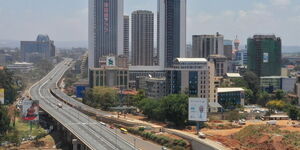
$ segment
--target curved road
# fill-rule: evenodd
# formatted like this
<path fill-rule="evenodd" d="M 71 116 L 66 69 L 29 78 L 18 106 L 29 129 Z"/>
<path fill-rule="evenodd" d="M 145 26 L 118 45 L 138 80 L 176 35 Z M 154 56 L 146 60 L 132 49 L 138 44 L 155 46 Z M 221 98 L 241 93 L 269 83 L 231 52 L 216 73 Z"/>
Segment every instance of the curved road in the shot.
<path fill-rule="evenodd" d="M 35 100 L 39 100 L 40 107 L 44 110 L 59 122 L 66 128 L 90 149 L 95 150 L 136 150 L 136 148 L 116 133 L 101 125 L 96 121 L 90 118 L 84 114 L 71 107 L 67 105 L 62 103 L 62 108 L 58 108 L 57 104 L 61 102 L 52 95 L 51 96 L 50 89 L 56 88 L 56 84 L 66 71 L 68 70 L 69 66 L 68 64 L 73 60 L 70 59 L 64 59 L 66 60 L 60 63 L 50 72 L 42 79 L 30 88 L 29 92 L 31 97 Z"/>

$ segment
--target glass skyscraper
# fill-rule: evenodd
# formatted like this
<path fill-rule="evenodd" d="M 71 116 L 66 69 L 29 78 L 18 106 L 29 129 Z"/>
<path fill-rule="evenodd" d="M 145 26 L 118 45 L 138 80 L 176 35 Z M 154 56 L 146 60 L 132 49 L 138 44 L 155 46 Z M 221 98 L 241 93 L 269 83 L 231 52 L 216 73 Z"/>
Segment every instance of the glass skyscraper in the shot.
<path fill-rule="evenodd" d="M 175 59 L 181 57 L 185 57 L 186 41 L 186 0 L 158 0 L 158 35 L 157 33 L 158 39 L 157 37 L 158 43 L 158 48 L 159 62 L 160 66 L 167 67 L 172 67 L 172 64 Z"/>
<path fill-rule="evenodd" d="M 124 26 L 123 21 L 124 23 L 123 12 L 123 0 L 89 0 L 89 68 L 99 67 L 99 58 L 110 55 L 119 55 L 123 54 L 124 48 L 123 49 L 124 42 L 123 37 L 124 39 L 124 29 L 123 31 Z"/>

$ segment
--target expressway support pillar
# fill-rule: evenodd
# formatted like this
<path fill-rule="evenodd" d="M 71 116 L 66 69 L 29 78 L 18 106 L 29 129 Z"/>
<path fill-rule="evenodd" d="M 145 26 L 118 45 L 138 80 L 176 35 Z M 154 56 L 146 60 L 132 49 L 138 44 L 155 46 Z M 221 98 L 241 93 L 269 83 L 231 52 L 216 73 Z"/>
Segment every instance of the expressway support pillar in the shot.
<path fill-rule="evenodd" d="M 73 150 L 78 150 L 78 146 L 79 142 L 77 139 L 73 139 L 72 142 L 73 146 Z M 79 150 L 80 150 L 80 149 L 79 148 Z"/>

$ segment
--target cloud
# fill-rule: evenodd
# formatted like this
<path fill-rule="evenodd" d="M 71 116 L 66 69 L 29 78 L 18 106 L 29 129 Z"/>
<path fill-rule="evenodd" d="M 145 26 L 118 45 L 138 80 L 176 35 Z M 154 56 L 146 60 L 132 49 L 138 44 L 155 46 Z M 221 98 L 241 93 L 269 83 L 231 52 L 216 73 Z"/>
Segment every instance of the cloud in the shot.
<path fill-rule="evenodd" d="M 291 4 L 291 0 L 270 0 L 271 4 L 278 6 L 286 6 Z"/>

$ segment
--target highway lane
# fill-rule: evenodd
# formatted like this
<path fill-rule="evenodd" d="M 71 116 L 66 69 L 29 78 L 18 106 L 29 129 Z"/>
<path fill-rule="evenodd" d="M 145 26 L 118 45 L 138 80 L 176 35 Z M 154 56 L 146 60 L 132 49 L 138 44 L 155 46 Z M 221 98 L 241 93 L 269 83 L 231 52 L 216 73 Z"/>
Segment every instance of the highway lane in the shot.
<path fill-rule="evenodd" d="M 111 149 L 130 150 L 135 149 L 131 144 L 127 142 L 121 137 L 113 133 L 108 131 L 108 129 L 103 129 L 97 121 L 91 119 L 87 116 L 73 108 L 67 105 L 63 104 L 62 108 L 58 108 L 57 104 L 61 102 L 51 95 L 49 89 L 55 87 L 57 82 L 68 68 L 65 62 L 69 62 L 72 60 L 68 59 L 66 61 L 59 64 L 46 76 L 36 84 L 30 89 L 30 93 L 33 99 L 40 100 L 40 105 L 41 107 L 75 135 L 78 138 L 91 149 L 102 149 L 100 150 Z M 116 141 L 111 139 L 118 139 Z"/>

